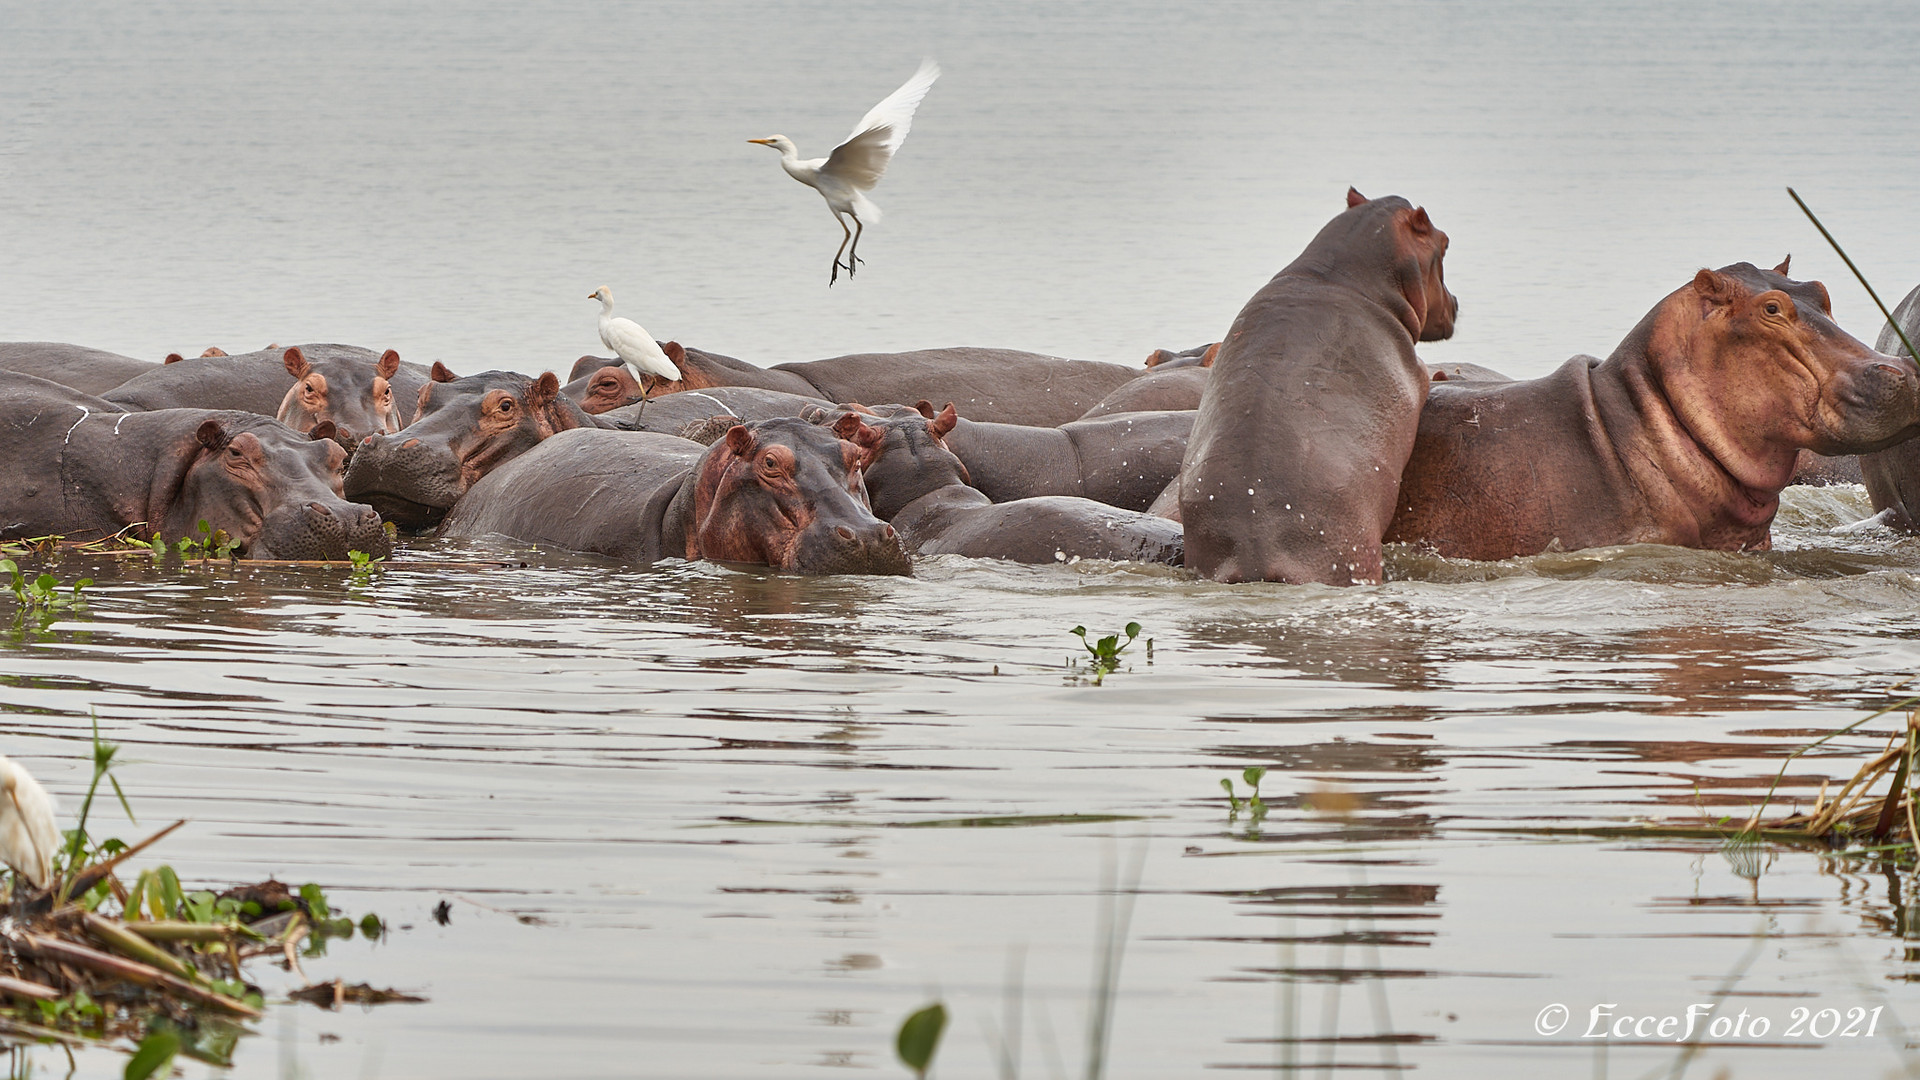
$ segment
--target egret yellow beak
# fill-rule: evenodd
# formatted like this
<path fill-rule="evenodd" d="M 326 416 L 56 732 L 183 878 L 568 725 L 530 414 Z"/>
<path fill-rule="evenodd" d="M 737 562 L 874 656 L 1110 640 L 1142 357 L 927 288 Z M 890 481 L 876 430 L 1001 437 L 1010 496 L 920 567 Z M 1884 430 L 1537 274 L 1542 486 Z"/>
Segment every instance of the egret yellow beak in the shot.
<path fill-rule="evenodd" d="M 759 139 L 750 139 L 746 141 L 753 144 L 770 145 L 772 141 L 771 139 L 761 138 Z"/>

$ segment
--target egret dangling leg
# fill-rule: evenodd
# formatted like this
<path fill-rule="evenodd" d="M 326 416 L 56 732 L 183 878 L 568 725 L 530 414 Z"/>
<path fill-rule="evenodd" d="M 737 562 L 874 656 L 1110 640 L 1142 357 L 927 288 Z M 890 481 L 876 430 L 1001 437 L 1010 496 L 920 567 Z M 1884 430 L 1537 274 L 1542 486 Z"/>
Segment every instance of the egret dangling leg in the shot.
<path fill-rule="evenodd" d="M 850 277 L 855 273 L 855 267 L 864 261 L 857 256 L 857 249 L 858 241 L 863 232 L 864 226 L 857 214 L 850 211 L 849 215 L 854 219 L 855 229 L 851 246 L 848 255 L 848 269 Z"/>
<path fill-rule="evenodd" d="M 847 226 L 839 211 L 835 211 L 836 222 L 841 224 L 843 229 L 843 242 L 836 251 L 830 276 L 830 288 L 837 280 L 837 273 L 842 267 L 841 256 L 846 250 L 854 234 Z M 853 268 L 850 263 L 845 265 L 851 278 L 853 272 Z"/>

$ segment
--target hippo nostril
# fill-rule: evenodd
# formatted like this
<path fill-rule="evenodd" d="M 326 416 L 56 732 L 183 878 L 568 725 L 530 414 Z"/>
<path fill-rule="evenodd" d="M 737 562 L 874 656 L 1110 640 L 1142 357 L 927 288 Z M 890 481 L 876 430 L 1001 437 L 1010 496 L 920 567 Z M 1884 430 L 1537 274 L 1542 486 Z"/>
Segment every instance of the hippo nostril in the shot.
<path fill-rule="evenodd" d="M 834 531 L 842 540 L 851 541 L 855 539 L 855 535 L 853 531 L 845 526 L 836 526 Z"/>
<path fill-rule="evenodd" d="M 361 446 L 370 446 L 375 440 L 375 436 L 369 435 L 361 441 Z"/>
<path fill-rule="evenodd" d="M 411 449 L 420 445 L 420 440 L 417 438 L 412 438 L 401 445 L 401 449 Z"/>
<path fill-rule="evenodd" d="M 881 531 L 881 535 L 884 540 L 892 540 L 895 535 L 895 531 L 891 525 L 883 523 Z"/>

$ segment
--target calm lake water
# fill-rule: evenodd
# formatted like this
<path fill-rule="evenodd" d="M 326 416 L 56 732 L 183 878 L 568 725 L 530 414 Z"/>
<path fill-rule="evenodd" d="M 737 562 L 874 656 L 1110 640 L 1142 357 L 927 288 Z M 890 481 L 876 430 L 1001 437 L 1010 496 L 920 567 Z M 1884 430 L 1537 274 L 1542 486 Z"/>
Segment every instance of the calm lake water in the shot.
<path fill-rule="evenodd" d="M 1542 830 L 1746 815 L 1794 748 L 1893 699 L 1920 664 L 1920 540 L 1827 531 L 1867 513 L 1857 489 L 1792 489 L 1768 555 L 1613 549 L 1478 566 L 1396 552 L 1382 588 L 1217 587 L 1157 569 L 925 560 L 914 579 L 800 579 L 675 564 L 639 570 L 547 553 L 415 542 L 366 583 L 334 568 L 193 568 L 67 555 L 54 572 L 99 579 L 85 617 L 0 632 L 1 747 L 77 807 L 90 711 L 130 761 L 120 772 L 141 822 L 99 819 L 123 836 L 191 817 L 157 853 L 193 881 L 313 880 L 398 928 L 382 943 L 335 943 L 307 972 L 419 992 L 430 1002 L 333 1013 L 276 1006 L 224 1071 L 190 1064 L 189 1077 L 768 1077 L 890 1074 L 898 1020 L 937 997 L 953 1012 L 936 1076 L 1082 1075 L 1103 939 L 1123 938 L 1107 1075 L 1639 1076 L 1678 1065 L 1671 1038 L 1582 1039 L 1593 1009 L 1656 1018 L 1724 998 L 1745 1031 L 1687 1064 L 1692 1076 L 1888 1075 L 1914 1062 L 1920 920 L 1914 880 L 1859 859 Z M 866 350 L 981 343 L 1123 362 L 1216 339 L 1245 298 L 1341 208 L 1346 185 L 1422 202 L 1452 238 L 1447 281 L 1463 302 L 1458 338 L 1423 353 L 1533 375 L 1613 342 L 1698 267 L 1747 260 L 1829 282 L 1842 324 L 1871 341 L 1878 317 L 1781 190 L 1795 184 L 1891 301 L 1920 279 L 1920 160 L 1913 73 L 1920 27 L 1902 4 L 1426 5 L 872 4 L 0 6 L 0 340 L 69 340 L 140 356 L 308 340 L 395 347 L 409 360 L 539 371 L 598 349 L 588 292 L 602 283 L 656 335 L 766 363 Z M 745 139 L 781 132 L 821 155 L 927 54 L 946 67 L 884 185 L 861 276 L 826 288 L 835 229 L 824 205 Z M 1791 763 L 1788 803 L 1852 773 L 1902 726 L 1886 717 Z M 1100 686 L 1072 666 L 1074 624 L 1109 632 L 1134 619 L 1154 638 Z M 1265 821 L 1231 816 L 1219 780 L 1264 766 Z M 1820 1010 L 1881 1009 L 1873 1036 L 1836 1034 Z M 119 1076 L 118 1057 L 83 1053 L 78 1076 Z M 33 1075 L 65 1075 L 65 1055 L 39 1050 Z M 1534 1025 L 1556 1003 L 1571 1020 L 1550 1037 Z"/>

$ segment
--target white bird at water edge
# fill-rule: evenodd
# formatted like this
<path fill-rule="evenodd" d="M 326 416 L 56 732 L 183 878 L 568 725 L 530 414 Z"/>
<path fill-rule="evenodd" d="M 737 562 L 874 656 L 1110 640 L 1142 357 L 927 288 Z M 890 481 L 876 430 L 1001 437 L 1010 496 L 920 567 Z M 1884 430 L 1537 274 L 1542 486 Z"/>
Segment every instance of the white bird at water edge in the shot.
<path fill-rule="evenodd" d="M 51 796 L 26 770 L 7 758 L 0 756 L 0 860 L 37 888 L 44 887 L 52 876 L 52 860 L 61 843 Z"/>
<path fill-rule="evenodd" d="M 917 107 L 941 72 L 934 60 L 924 59 L 916 73 L 863 117 L 850 135 L 825 158 L 800 160 L 796 145 L 784 134 L 747 141 L 776 148 L 781 154 L 781 167 L 793 178 L 818 190 L 843 228 L 843 241 L 835 255 L 829 283 L 831 287 L 843 265 L 851 277 L 861 260 L 857 255 L 858 240 L 867 222 L 879 222 L 881 211 L 866 195 L 883 177 L 892 157 L 908 133 Z M 841 215 L 851 216 L 855 227 L 850 230 Z M 847 262 L 841 263 L 841 252 L 847 253 Z"/>
<path fill-rule="evenodd" d="M 600 300 L 602 306 L 598 326 L 601 342 L 627 364 L 642 387 L 648 386 L 648 376 L 670 382 L 680 379 L 681 373 L 646 330 L 632 320 L 611 315 L 613 309 L 609 289 L 603 285 L 587 298 Z"/>

